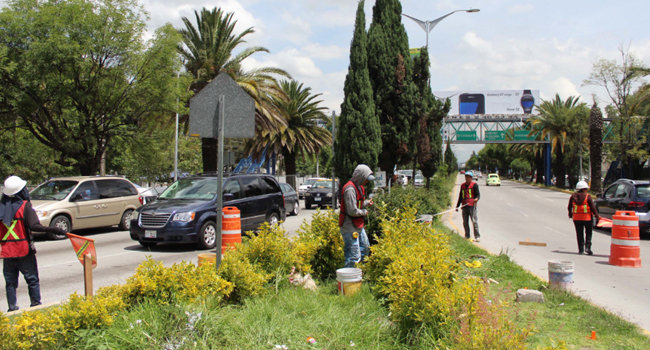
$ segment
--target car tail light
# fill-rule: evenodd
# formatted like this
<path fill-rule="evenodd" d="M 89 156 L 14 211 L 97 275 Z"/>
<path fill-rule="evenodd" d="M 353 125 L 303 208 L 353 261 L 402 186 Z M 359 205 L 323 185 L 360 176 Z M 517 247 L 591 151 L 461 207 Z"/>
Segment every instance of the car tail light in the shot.
<path fill-rule="evenodd" d="M 633 208 L 640 208 L 645 206 L 645 202 L 633 201 L 632 201 L 628 203 L 628 207 Z"/>
<path fill-rule="evenodd" d="M 282 194 L 283 204 L 286 209 L 286 205 L 285 198 L 284 194 Z"/>
<path fill-rule="evenodd" d="M 139 196 L 138 199 L 141 205 L 145 204 L 144 203 L 144 199 L 143 196 Z"/>

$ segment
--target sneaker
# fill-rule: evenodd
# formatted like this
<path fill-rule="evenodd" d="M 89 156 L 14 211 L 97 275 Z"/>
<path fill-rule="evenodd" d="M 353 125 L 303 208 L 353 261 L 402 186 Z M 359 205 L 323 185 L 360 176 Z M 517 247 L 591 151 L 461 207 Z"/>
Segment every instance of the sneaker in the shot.
<path fill-rule="evenodd" d="M 589 248 L 587 251 L 586 249 L 586 254 L 589 255 L 593 255 L 593 253 Z"/>
<path fill-rule="evenodd" d="M 38 306 L 42 304 L 41 302 L 35 302 L 37 303 L 33 303 L 29 306 L 32 307 Z"/>
<path fill-rule="evenodd" d="M 17 307 L 10 307 L 8 310 L 8 312 L 11 312 L 19 310 L 19 307 L 15 306 Z"/>
<path fill-rule="evenodd" d="M 479 239 L 478 237 L 473 240 L 475 242 L 480 242 L 480 237 Z"/>

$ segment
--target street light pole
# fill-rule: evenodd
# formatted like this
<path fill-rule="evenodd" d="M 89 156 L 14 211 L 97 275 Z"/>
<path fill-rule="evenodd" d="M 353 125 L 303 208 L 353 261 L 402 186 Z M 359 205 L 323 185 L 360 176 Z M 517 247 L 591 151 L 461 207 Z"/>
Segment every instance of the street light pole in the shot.
<path fill-rule="evenodd" d="M 465 12 L 470 13 L 479 12 L 481 9 L 459 9 L 461 10 L 456 10 L 449 13 L 436 19 L 429 21 L 424 21 L 405 14 L 401 14 L 404 16 L 411 19 L 417 23 L 426 33 L 426 47 L 428 50 L 429 36 L 429 32 L 441 21 L 445 18 L 457 12 Z"/>

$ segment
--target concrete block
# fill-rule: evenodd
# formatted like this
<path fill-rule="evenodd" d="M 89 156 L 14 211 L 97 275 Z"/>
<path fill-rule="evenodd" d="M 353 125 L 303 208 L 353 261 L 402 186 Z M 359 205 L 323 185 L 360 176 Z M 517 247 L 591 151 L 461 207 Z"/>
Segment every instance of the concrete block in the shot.
<path fill-rule="evenodd" d="M 544 301 L 544 296 L 542 292 L 535 290 L 523 289 L 519 289 L 516 293 L 516 301 L 519 302 L 534 302 L 543 303 Z"/>

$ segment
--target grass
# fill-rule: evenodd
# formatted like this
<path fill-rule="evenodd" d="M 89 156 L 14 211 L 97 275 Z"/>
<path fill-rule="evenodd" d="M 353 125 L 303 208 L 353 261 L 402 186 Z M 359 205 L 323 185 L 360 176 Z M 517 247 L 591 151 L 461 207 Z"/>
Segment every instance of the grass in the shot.
<path fill-rule="evenodd" d="M 469 242 L 440 224 L 438 229 L 450 232 L 450 242 L 461 259 L 472 260 L 484 255 L 482 267 L 472 272 L 475 275 L 496 280 L 500 284 L 490 284 L 489 296 L 514 302 L 516 290 L 522 288 L 540 290 L 544 293 L 545 303 L 520 303 L 512 302 L 510 308 L 511 315 L 520 327 L 533 327 L 534 331 L 527 341 L 529 348 L 542 348 L 557 345 L 564 342 L 568 349 L 650 349 L 650 340 L 639 327 L 616 316 L 570 293 L 547 288 L 547 283 L 538 278 L 510 260 L 507 254 L 491 255 L 484 250 Z M 596 331 L 597 340 L 589 339 L 592 331 Z"/>
<path fill-rule="evenodd" d="M 76 345 L 76 349 L 211 349 L 215 348 L 238 349 L 274 349 L 276 345 L 284 345 L 291 349 L 344 349 L 348 348 L 363 349 L 407 349 L 405 345 L 399 343 L 397 327 L 389 320 L 387 310 L 372 294 L 366 284 L 357 295 L 346 297 L 337 294 L 335 281 L 329 281 L 314 292 L 286 285 L 279 288 L 277 294 L 272 293 L 262 297 L 246 300 L 243 305 L 224 307 L 207 303 L 197 306 L 173 306 L 143 305 L 118 317 L 114 325 L 104 330 L 88 332 L 79 337 L 82 341 Z M 307 342 L 307 337 L 314 337 L 317 343 L 315 347 Z M 188 320 L 193 317 L 197 319 L 193 323 Z"/>

